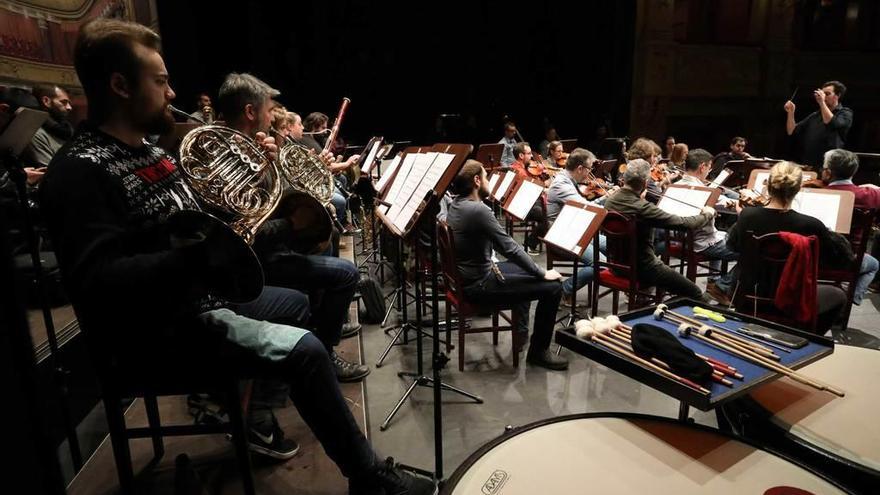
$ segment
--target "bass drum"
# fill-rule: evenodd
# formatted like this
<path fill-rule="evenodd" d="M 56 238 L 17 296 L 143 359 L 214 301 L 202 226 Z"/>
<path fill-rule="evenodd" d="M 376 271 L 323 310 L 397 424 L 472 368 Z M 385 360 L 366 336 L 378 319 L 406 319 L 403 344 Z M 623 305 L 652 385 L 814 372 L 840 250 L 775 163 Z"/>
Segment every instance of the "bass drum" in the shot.
<path fill-rule="evenodd" d="M 578 414 L 537 422 L 508 432 L 480 449 L 462 464 L 443 487 L 443 494 L 523 495 L 591 493 L 604 494 L 644 494 L 648 493 L 709 494 L 819 495 L 847 493 L 830 481 L 798 464 L 711 428 L 682 423 L 671 419 L 635 414 Z"/>
<path fill-rule="evenodd" d="M 289 187 L 285 192 L 274 214 L 275 218 L 286 218 L 291 222 L 293 229 L 293 238 L 287 242 L 290 248 L 299 253 L 306 254 L 316 254 L 324 252 L 329 248 L 333 231 L 333 222 L 328 211 L 319 201 L 309 194 Z"/>
<path fill-rule="evenodd" d="M 843 485 L 860 493 L 877 493 L 880 488 L 880 423 L 876 419 L 876 411 L 880 410 L 880 397 L 877 392 L 877 385 L 880 380 L 880 351 L 845 345 L 835 345 L 834 353 L 804 367 L 798 371 L 823 382 L 837 384 L 846 392 L 846 396 L 842 398 L 805 386 L 788 378 L 781 378 L 758 388 L 745 397 L 725 404 L 721 410 L 734 430 L 744 436 L 815 467 L 826 475 L 840 480 Z"/>

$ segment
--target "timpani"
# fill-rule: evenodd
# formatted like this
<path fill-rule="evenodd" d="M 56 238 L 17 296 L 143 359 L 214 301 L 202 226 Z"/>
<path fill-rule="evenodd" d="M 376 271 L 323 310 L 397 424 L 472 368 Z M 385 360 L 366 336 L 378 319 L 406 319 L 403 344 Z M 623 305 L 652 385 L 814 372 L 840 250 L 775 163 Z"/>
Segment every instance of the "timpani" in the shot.
<path fill-rule="evenodd" d="M 803 385 L 788 378 L 783 378 L 757 388 L 746 398 L 724 406 L 724 412 L 732 427 L 743 435 L 770 448 L 787 454 L 837 480 L 842 484 L 859 492 L 880 493 L 880 388 L 880 351 L 845 345 L 836 345 L 834 353 L 801 369 L 804 375 L 836 386 L 846 392 L 846 396 L 841 398 Z"/>
<path fill-rule="evenodd" d="M 517 495 L 543 495 L 585 493 L 618 494 L 672 493 L 679 494 L 824 494 L 847 493 L 842 488 L 808 468 L 715 429 L 676 421 L 666 418 L 633 414 L 579 414 L 546 420 L 515 429 L 494 440 L 469 457 L 446 482 L 441 493 L 448 494 Z"/>

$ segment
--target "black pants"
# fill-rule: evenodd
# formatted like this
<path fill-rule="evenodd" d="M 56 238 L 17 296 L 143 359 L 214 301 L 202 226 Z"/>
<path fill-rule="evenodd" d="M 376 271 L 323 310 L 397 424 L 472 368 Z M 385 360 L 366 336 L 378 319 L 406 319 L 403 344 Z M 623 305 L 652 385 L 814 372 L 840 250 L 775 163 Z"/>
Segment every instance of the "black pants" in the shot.
<path fill-rule="evenodd" d="M 817 288 L 817 333 L 822 334 L 826 333 L 836 321 L 847 302 L 847 297 L 845 292 L 841 289 L 837 287 L 829 285 L 819 285 Z"/>
<path fill-rule="evenodd" d="M 528 333 L 528 318 L 531 301 L 537 300 L 534 329 L 530 342 L 530 353 L 546 350 L 551 342 L 556 313 L 562 294 L 562 287 L 560 281 L 546 281 L 527 273 L 511 262 L 502 262 L 497 265 L 506 280 L 500 281 L 493 275 L 483 282 L 471 285 L 465 288 L 465 294 L 469 301 L 478 306 L 512 302 L 520 303 L 514 308 L 519 318 L 518 332 Z"/>
<path fill-rule="evenodd" d="M 665 290 L 675 295 L 681 295 L 696 300 L 703 300 L 704 296 L 702 290 L 693 282 L 675 270 L 665 264 L 639 271 L 640 280 L 643 284 L 652 285 Z"/>
<path fill-rule="evenodd" d="M 539 246 L 541 242 L 539 239 L 544 237 L 549 229 L 549 223 L 547 219 L 546 214 L 543 208 L 540 200 L 535 203 L 524 220 L 536 222 L 530 230 L 526 239 L 526 248 L 535 249 Z"/>

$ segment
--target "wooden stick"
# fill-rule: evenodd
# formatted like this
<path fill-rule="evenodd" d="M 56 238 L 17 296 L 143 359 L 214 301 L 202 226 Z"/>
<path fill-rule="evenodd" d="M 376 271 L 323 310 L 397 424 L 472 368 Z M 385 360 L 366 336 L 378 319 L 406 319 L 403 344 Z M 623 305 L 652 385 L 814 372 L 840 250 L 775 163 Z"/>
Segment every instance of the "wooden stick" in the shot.
<path fill-rule="evenodd" d="M 767 348 L 758 344 L 747 341 L 741 341 L 726 333 L 723 330 L 718 332 L 727 342 L 738 347 L 753 351 L 771 359 L 777 360 L 781 360 L 780 357 Z M 678 313 L 666 309 L 661 311 L 661 315 L 676 323 L 682 324 L 694 325 L 701 331 L 709 330 L 707 333 L 714 333 L 716 327 L 711 326 L 697 320 L 689 318 Z"/>
<path fill-rule="evenodd" d="M 691 387 L 704 394 L 709 395 L 710 391 L 691 381 L 668 371 L 652 363 L 621 347 L 611 338 L 597 332 L 590 333 L 591 338 L 598 341 L 602 344 L 659 373 L 667 377 Z"/>
<path fill-rule="evenodd" d="M 717 340 L 709 338 L 694 332 L 688 331 L 683 335 L 692 335 L 698 339 L 738 356 L 777 372 L 802 383 L 820 390 L 824 390 L 841 397 L 845 396 L 845 392 L 834 387 L 814 380 L 799 374 L 793 370 L 785 366 L 767 359 L 757 354 L 731 347 Z"/>
<path fill-rule="evenodd" d="M 733 340 L 737 341 L 743 345 L 761 350 L 772 354 L 771 349 L 764 345 L 744 338 L 716 325 L 711 325 L 704 322 L 670 310 L 668 308 L 663 312 L 673 315 L 698 328 L 705 326 L 715 331 L 723 332 L 723 334 Z"/>

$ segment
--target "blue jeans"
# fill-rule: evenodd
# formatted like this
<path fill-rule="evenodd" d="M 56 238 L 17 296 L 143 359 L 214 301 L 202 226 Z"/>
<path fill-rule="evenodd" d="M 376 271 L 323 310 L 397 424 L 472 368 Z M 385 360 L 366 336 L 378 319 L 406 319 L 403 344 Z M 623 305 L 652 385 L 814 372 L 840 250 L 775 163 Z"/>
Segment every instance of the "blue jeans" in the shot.
<path fill-rule="evenodd" d="M 339 222 L 344 226 L 347 222 L 347 216 L 346 212 L 347 208 L 347 200 L 338 190 L 334 190 L 332 195 L 330 201 L 333 205 L 336 211 L 336 215 Z"/>
<path fill-rule="evenodd" d="M 714 244 L 699 252 L 703 256 L 711 260 L 710 265 L 715 270 L 720 269 L 722 261 L 734 261 L 739 258 L 739 254 L 728 247 L 725 239 Z M 720 277 L 710 277 L 708 280 L 713 283 L 727 295 L 730 295 L 737 278 L 738 272 L 735 267 Z"/>
<path fill-rule="evenodd" d="M 594 277 L 594 270 L 593 266 L 594 258 L 594 243 L 591 242 L 583 254 L 579 262 L 579 268 L 576 277 L 570 277 L 563 282 L 562 289 L 564 294 L 568 295 L 572 294 L 573 290 L 574 279 L 576 278 L 576 291 L 587 285 Z M 604 235 L 599 235 L 599 244 L 600 256 L 606 252 L 606 239 Z"/>
<path fill-rule="evenodd" d="M 880 268 L 880 262 L 874 257 L 865 252 L 860 269 L 859 276 L 856 283 L 853 299 L 853 304 L 860 305 L 869 286 Z"/>
<path fill-rule="evenodd" d="M 324 343 L 329 353 L 339 343 L 342 329 L 360 277 L 357 267 L 349 261 L 329 256 L 315 255 L 303 255 L 291 252 L 278 256 L 273 260 L 265 264 L 267 283 L 301 291 L 307 293 L 311 302 L 311 318 L 316 336 Z"/>

